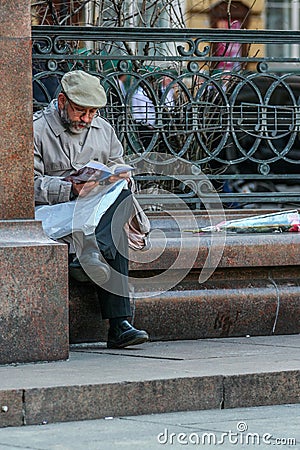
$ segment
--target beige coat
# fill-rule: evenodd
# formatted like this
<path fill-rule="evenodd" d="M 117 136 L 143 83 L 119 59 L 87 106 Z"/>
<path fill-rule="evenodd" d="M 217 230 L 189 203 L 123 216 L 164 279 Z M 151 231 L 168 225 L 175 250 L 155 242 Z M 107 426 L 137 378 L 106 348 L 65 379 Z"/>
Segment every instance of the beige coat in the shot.
<path fill-rule="evenodd" d="M 110 124 L 100 117 L 94 118 L 88 131 L 77 135 L 68 133 L 61 121 L 57 109 L 57 104 L 55 100 L 44 110 L 34 114 L 34 184 L 36 204 L 53 204 L 70 201 L 72 184 L 62 179 L 80 168 L 91 160 L 96 160 L 109 166 L 118 163 L 123 163 L 123 148 Z M 138 202 L 134 198 L 134 204 L 139 217 L 139 227 L 142 234 L 149 232 L 150 227 L 148 219 L 139 206 Z"/>
<path fill-rule="evenodd" d="M 34 158 L 35 180 L 35 199 L 37 204 L 54 204 L 69 201 L 72 184 L 57 177 L 64 177 L 76 171 L 91 160 L 97 160 L 107 165 L 124 162 L 122 157 L 123 153 L 123 149 L 112 127 L 102 118 L 98 117 L 93 120 L 89 131 L 77 135 L 68 133 L 61 121 L 55 106 L 55 101 L 52 101 L 50 105 L 44 111 L 38 112 L 34 115 Z"/>

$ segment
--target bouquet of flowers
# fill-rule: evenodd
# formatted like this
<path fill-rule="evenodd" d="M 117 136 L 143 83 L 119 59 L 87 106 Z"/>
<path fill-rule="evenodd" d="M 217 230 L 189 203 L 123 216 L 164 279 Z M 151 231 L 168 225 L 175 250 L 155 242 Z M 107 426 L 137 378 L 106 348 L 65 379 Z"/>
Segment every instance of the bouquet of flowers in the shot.
<path fill-rule="evenodd" d="M 211 232 L 218 232 L 247 233 L 260 233 L 283 232 L 300 232 L 300 217 L 297 210 L 286 211 L 273 213 L 226 221 L 221 222 L 216 225 L 200 228 L 196 230 L 190 230 L 194 233 Z"/>

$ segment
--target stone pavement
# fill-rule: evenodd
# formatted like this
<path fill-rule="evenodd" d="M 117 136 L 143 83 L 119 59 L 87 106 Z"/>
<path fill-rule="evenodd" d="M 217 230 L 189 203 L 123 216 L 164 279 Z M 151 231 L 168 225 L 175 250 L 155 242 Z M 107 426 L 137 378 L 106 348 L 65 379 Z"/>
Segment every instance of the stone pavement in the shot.
<path fill-rule="evenodd" d="M 73 347 L 69 361 L 45 363 L 0 366 L 0 426 L 16 426 L 79 420 L 98 419 L 108 416 L 115 417 L 181 411 L 219 409 L 300 403 L 300 344 L 299 335 L 213 339 L 185 341 L 154 342 L 122 350 L 107 350 L 103 344 Z"/>
<path fill-rule="evenodd" d="M 217 448 L 221 450 L 262 449 L 300 449 L 300 405 L 283 405 L 262 407 L 183 412 L 114 418 L 109 417 L 97 420 L 0 429 L 0 450 L 112 450 L 117 449 L 146 450 L 198 448 Z"/>

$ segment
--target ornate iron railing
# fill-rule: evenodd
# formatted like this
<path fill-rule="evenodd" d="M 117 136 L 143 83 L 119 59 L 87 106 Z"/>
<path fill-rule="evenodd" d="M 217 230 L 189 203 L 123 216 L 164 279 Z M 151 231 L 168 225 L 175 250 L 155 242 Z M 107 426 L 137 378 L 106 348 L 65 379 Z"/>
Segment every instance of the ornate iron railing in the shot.
<path fill-rule="evenodd" d="M 108 103 L 102 112 L 115 128 L 124 146 L 127 157 L 137 165 L 139 173 L 136 177 L 139 187 L 152 195 L 151 203 L 164 204 L 168 196 L 165 191 L 173 191 L 195 207 L 202 207 L 198 196 L 207 195 L 208 184 L 199 181 L 199 173 L 204 173 L 211 181 L 225 205 L 239 207 L 269 203 L 283 205 L 299 203 L 300 164 L 300 77 L 297 73 L 299 59 L 286 57 L 270 58 L 262 54 L 265 44 L 300 45 L 300 32 L 239 30 L 211 30 L 126 29 L 83 27 L 57 27 L 33 26 L 33 69 L 34 109 L 42 107 L 58 94 L 60 77 L 67 71 L 79 67 L 98 76 L 107 92 Z M 239 45 L 235 55 L 229 50 L 233 44 Z"/>

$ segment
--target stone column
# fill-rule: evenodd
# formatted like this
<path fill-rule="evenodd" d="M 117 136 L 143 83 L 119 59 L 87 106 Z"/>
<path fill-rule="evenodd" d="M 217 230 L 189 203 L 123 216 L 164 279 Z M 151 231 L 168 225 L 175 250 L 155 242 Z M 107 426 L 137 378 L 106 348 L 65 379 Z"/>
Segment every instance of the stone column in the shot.
<path fill-rule="evenodd" d="M 66 359 L 68 355 L 68 326 L 67 247 L 51 240 L 44 234 L 40 222 L 34 221 L 33 164 L 32 108 L 32 79 L 30 0 L 0 0 L 0 65 L 1 69 L 0 110 L 0 286 L 0 364 L 15 362 L 23 362 Z"/>

